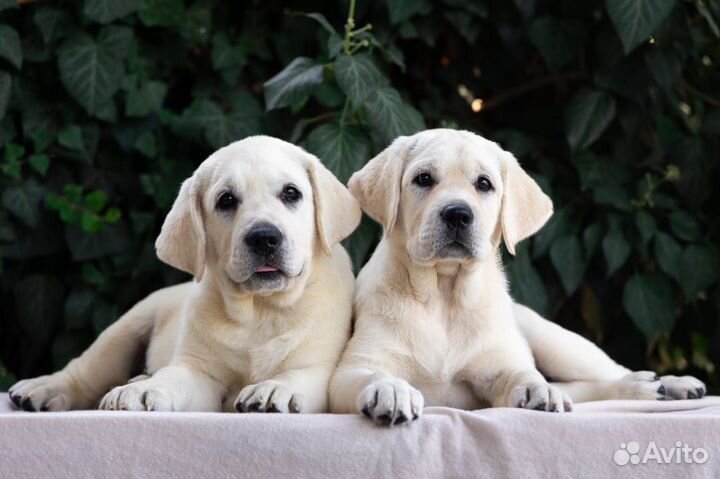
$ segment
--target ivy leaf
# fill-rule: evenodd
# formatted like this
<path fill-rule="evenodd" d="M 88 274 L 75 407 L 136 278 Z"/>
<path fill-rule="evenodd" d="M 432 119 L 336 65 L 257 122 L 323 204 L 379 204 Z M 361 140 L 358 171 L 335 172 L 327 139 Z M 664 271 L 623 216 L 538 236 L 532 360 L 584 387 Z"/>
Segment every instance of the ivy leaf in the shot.
<path fill-rule="evenodd" d="M 542 279 L 533 266 L 531 260 L 529 252 L 529 247 L 527 243 L 521 243 L 516 250 L 516 255 L 512 260 L 508 268 L 511 278 L 511 289 L 513 298 L 518 302 L 528 306 L 541 315 L 546 313 L 548 300 L 546 289 Z"/>
<path fill-rule="evenodd" d="M 683 251 L 679 244 L 670 235 L 660 232 L 655 237 L 655 256 L 661 269 L 667 274 L 676 279 L 680 280 L 680 262 Z"/>
<path fill-rule="evenodd" d="M 32 154 L 27 160 L 29 165 L 38 173 L 42 176 L 45 176 L 49 167 L 50 161 L 49 157 L 44 154 Z"/>
<path fill-rule="evenodd" d="M 386 3 L 390 18 L 391 24 L 397 24 L 406 20 L 419 13 L 425 12 L 429 10 L 430 6 L 426 0 L 387 0 Z"/>
<path fill-rule="evenodd" d="M 3 58 L 8 61 L 17 68 L 20 69 L 22 65 L 22 50 L 19 37 L 17 31 L 10 26 L 2 24 L 0 27 L 0 58 Z"/>
<path fill-rule="evenodd" d="M 167 87 L 164 82 L 156 81 L 150 81 L 143 84 L 140 88 L 131 90 L 126 97 L 125 110 L 127 116 L 136 117 L 146 116 L 151 113 L 155 113 L 161 110 L 167 91 Z"/>
<path fill-rule="evenodd" d="M 142 23 L 146 26 L 150 26 L 175 27 L 181 25 L 185 22 L 187 12 L 183 0 L 154 0 L 149 2 L 148 7 L 140 11 L 139 16 Z"/>
<path fill-rule="evenodd" d="M 29 227 L 34 228 L 38 226 L 40 218 L 40 206 L 44 192 L 42 187 L 33 181 L 28 181 L 19 186 L 11 186 L 6 189 L 2 196 L 2 205 L 15 216 Z"/>
<path fill-rule="evenodd" d="M 568 143 L 574 151 L 586 148 L 598 139 L 615 117 L 616 109 L 615 99 L 609 93 L 587 89 L 583 89 L 573 98 L 566 108 L 565 113 L 565 123 Z"/>
<path fill-rule="evenodd" d="M 376 130 L 378 134 L 387 145 L 399 136 L 413 134 L 425 128 L 424 120 L 418 111 L 404 103 L 398 91 L 390 87 L 377 88 L 365 101 L 364 107 L 370 123 Z"/>
<path fill-rule="evenodd" d="M 101 106 L 109 101 L 120 85 L 123 69 L 122 63 L 115 53 L 100 45 L 87 34 L 78 34 L 65 41 L 58 50 L 58 64 L 62 82 L 70 94 L 92 115 L 96 114 Z"/>
<path fill-rule="evenodd" d="M 320 158 L 330 171 L 334 173 L 343 184 L 347 183 L 350 176 L 362 167 L 371 155 L 371 144 L 369 139 L 362 128 L 355 126 L 341 125 L 337 123 L 328 123 L 317 128 L 308 135 L 305 145 L 307 150 Z"/>
<path fill-rule="evenodd" d="M 603 250 L 607 263 L 607 277 L 612 276 L 627 260 L 630 254 L 631 250 L 630 246 L 619 228 L 616 228 L 611 230 L 603 240 L 602 245 Z"/>
<path fill-rule="evenodd" d="M 40 31 L 43 38 L 43 42 L 47 45 L 58 39 L 63 37 L 69 30 L 71 23 L 70 15 L 62 9 L 50 7 L 42 7 L 37 10 L 33 17 L 33 21 Z"/>
<path fill-rule="evenodd" d="M 99 213 L 105 206 L 107 202 L 107 193 L 102 190 L 97 190 L 88 194 L 85 198 L 85 203 L 89 210 L 94 213 Z"/>
<path fill-rule="evenodd" d="M 335 61 L 335 71 L 337 82 L 340 87 L 348 96 L 356 106 L 360 106 L 365 100 L 379 85 L 383 79 L 382 75 L 373 62 L 369 54 L 364 54 L 349 55 L 341 54 Z"/>
<path fill-rule="evenodd" d="M 641 43 L 647 40 L 674 8 L 677 0 L 606 0 L 607 11 L 618 34 L 623 44 L 624 52 L 628 54 Z"/>
<path fill-rule="evenodd" d="M 145 0 L 84 0 L 83 13 L 90 19 L 100 23 L 106 24 L 145 7 Z"/>
<path fill-rule="evenodd" d="M 0 71 L 0 122 L 5 116 L 10 97 L 12 84 L 12 77 L 7 72 Z"/>
<path fill-rule="evenodd" d="M 227 114 L 214 102 L 210 100 L 200 100 L 193 104 L 187 112 L 193 118 L 193 122 L 204 129 L 205 138 L 212 147 L 217 149 L 250 135 L 258 133 L 260 129 L 260 107 L 251 95 L 236 98 L 235 111 Z"/>
<path fill-rule="evenodd" d="M 701 291 L 709 287 L 719 279 L 720 275 L 720 254 L 715 246 L 707 245 L 701 245 L 695 244 L 688 247 L 682 254 L 679 265 L 679 282 L 687 299 L 692 300 Z"/>
<path fill-rule="evenodd" d="M 679 238 L 688 241 L 692 241 L 698 239 L 701 235 L 697 221 L 689 214 L 683 211 L 675 211 L 670 214 L 670 223 L 673 233 Z"/>
<path fill-rule="evenodd" d="M 131 47 L 134 40 L 134 35 L 133 31 L 130 27 L 113 25 L 102 27 L 98 35 L 98 45 L 106 51 L 114 54 L 117 58 L 124 59 L 127 55 Z"/>
<path fill-rule="evenodd" d="M 562 20 L 547 16 L 535 19 L 530 26 L 528 34 L 531 41 L 539 51 L 548 66 L 553 70 L 557 70 L 571 62 L 584 47 L 587 36 L 587 27 L 582 21 L 570 19 Z"/>
<path fill-rule="evenodd" d="M 306 13 L 300 14 L 306 17 L 310 18 L 314 20 L 326 30 L 329 34 L 333 35 L 337 35 L 337 32 L 333 26 L 329 22 L 326 17 L 322 14 L 313 12 L 314 13 Z"/>
<path fill-rule="evenodd" d="M 300 101 L 314 90 L 314 88 L 321 84 L 324 78 L 324 69 L 322 65 L 316 64 L 314 60 L 306 57 L 297 57 L 288 66 L 269 80 L 264 83 L 266 111 L 268 111 L 292 105 Z"/>
<path fill-rule="evenodd" d="M 583 253 L 581 241 L 577 237 L 568 235 L 561 237 L 554 241 L 550 251 L 550 257 L 563 285 L 565 291 L 569 296 L 576 291 L 580 284 L 586 268 L 586 262 Z"/>
<path fill-rule="evenodd" d="M 626 283 L 623 294 L 623 307 L 635 324 L 644 334 L 647 339 L 651 340 L 659 333 L 671 331 L 674 324 L 677 305 L 675 291 L 672 284 L 664 275 L 654 274 L 636 274 Z"/>

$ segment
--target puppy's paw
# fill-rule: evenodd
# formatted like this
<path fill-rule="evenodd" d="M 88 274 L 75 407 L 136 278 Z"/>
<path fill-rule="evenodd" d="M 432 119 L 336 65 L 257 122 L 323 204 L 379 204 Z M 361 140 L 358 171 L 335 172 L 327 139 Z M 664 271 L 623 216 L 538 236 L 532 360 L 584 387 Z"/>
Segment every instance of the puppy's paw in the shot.
<path fill-rule="evenodd" d="M 421 416 L 424 404 L 424 398 L 420 392 L 403 379 L 388 376 L 384 376 L 374 381 L 361 392 L 358 401 L 358 406 L 362 413 L 377 424 L 389 426 L 408 424 Z"/>
<path fill-rule="evenodd" d="M 572 402 L 571 398 L 556 387 L 544 381 L 530 381 L 515 387 L 511 392 L 509 396 L 510 407 L 522 408 L 542 411 L 557 412 L 568 412 L 572 411 Z"/>
<path fill-rule="evenodd" d="M 59 372 L 54 374 L 20 381 L 9 389 L 9 397 L 16 406 L 26 411 L 65 411 L 74 408 L 82 407 L 82 400 L 75 391 L 68 377 Z"/>
<path fill-rule="evenodd" d="M 698 399 L 704 397 L 707 391 L 705 384 L 701 381 L 691 376 L 677 376 L 667 375 L 660 377 L 660 381 L 665 391 L 665 399 Z"/>
<path fill-rule="evenodd" d="M 164 388 L 158 385 L 153 385 L 151 380 L 140 380 L 123 385 L 115 387 L 103 397 L 99 404 L 98 408 L 104 410 L 152 411 L 173 411 L 172 397 Z"/>
<path fill-rule="evenodd" d="M 235 402 L 235 407 L 238 412 L 298 413 L 303 412 L 303 395 L 294 393 L 280 382 L 272 380 L 267 380 L 256 384 L 247 386 L 241 390 Z"/>
<path fill-rule="evenodd" d="M 611 384 L 608 394 L 608 399 L 628 399 L 661 400 L 666 398 L 666 388 L 660 380 L 660 378 L 655 372 L 649 371 L 639 371 L 628 374 Z"/>

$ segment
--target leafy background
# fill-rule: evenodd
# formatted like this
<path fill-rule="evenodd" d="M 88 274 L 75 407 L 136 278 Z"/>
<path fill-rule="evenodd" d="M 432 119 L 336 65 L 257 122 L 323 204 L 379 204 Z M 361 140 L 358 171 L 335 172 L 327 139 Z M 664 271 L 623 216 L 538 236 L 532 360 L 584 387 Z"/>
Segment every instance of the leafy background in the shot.
<path fill-rule="evenodd" d="M 506 260 L 514 295 L 548 317 L 597 342 L 614 357 L 631 368 L 696 374 L 718 390 L 720 289 L 718 168 L 720 123 L 720 51 L 718 2 L 667 0 L 455 0 L 265 1 L 244 2 L 163 0 L 0 1 L 0 269 L 0 390 L 16 379 L 59 369 L 127 308 L 153 290 L 188 278 L 156 260 L 152 243 L 181 182 L 212 150 L 250 134 L 267 133 L 298 143 L 320 156 L 343 181 L 398 135 L 438 126 L 469 129 L 494 139 L 515 153 L 555 202 L 556 214 L 545 228 Z M 377 226 L 366 220 L 347 244 L 359 268 L 379 235 Z"/>

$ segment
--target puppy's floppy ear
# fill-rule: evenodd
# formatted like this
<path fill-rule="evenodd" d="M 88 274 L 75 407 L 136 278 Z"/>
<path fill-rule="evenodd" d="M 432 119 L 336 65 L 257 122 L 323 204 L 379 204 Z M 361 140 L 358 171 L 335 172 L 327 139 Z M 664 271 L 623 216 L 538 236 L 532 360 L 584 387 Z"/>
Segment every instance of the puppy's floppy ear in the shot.
<path fill-rule="evenodd" d="M 362 216 L 362 212 L 358 203 L 345 186 L 313 155 L 306 153 L 307 159 L 306 166 L 312 187 L 315 212 L 315 221 L 319 239 L 326 254 L 330 255 L 333 246 L 350 235 L 358 226 Z"/>
<path fill-rule="evenodd" d="M 538 231 L 547 221 L 553 213 L 553 205 L 551 199 L 544 193 L 536 182 L 523 170 L 514 156 L 510 153 L 503 150 L 501 154 L 502 161 L 504 190 L 500 218 L 500 226 L 505 244 L 509 252 L 514 255 L 516 244 Z"/>
<path fill-rule="evenodd" d="M 354 173 L 349 181 L 348 186 L 353 195 L 358 199 L 363 210 L 374 220 L 383 225 L 386 235 L 392 230 L 396 223 L 399 207 L 402 177 L 410 142 L 410 137 L 401 136 L 396 139 L 384 150 L 372 159 L 360 170 Z"/>
<path fill-rule="evenodd" d="M 162 261 L 174 267 L 194 275 L 198 283 L 202 278 L 205 269 L 206 237 L 200 202 L 200 189 L 197 184 L 197 172 L 194 176 L 184 181 L 181 187 L 179 194 L 165 220 L 155 244 L 157 255 Z"/>

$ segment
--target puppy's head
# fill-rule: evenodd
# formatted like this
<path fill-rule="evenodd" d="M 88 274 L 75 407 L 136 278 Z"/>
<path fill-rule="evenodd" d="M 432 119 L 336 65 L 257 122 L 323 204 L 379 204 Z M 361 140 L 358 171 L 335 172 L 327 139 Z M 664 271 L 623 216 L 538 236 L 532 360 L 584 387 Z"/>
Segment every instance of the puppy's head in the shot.
<path fill-rule="evenodd" d="M 425 131 L 409 137 L 400 137 L 350 179 L 349 187 L 367 214 L 383 225 L 387 236 L 394 235 L 404 241 L 408 252 L 415 262 L 429 266 L 451 263 L 468 263 L 485 259 L 498 245 L 502 237 L 509 251 L 514 254 L 516 244 L 538 230 L 552 214 L 552 202 L 519 165 L 515 158 L 496 144 L 470 132 L 442 129 Z"/>
<path fill-rule="evenodd" d="M 312 267 L 312 262 L 316 254 L 331 254 L 332 247 L 351 233 L 357 225 L 361 214 L 358 204 L 346 188 L 313 156 L 298 147 L 277 139 L 259 136 L 245 139 L 218 150 L 200 165 L 191 178 L 185 181 L 156 242 L 157 256 L 166 263 L 192 274 L 199 282 L 207 269 L 241 292 L 263 295 L 286 291 L 303 285 Z"/>

